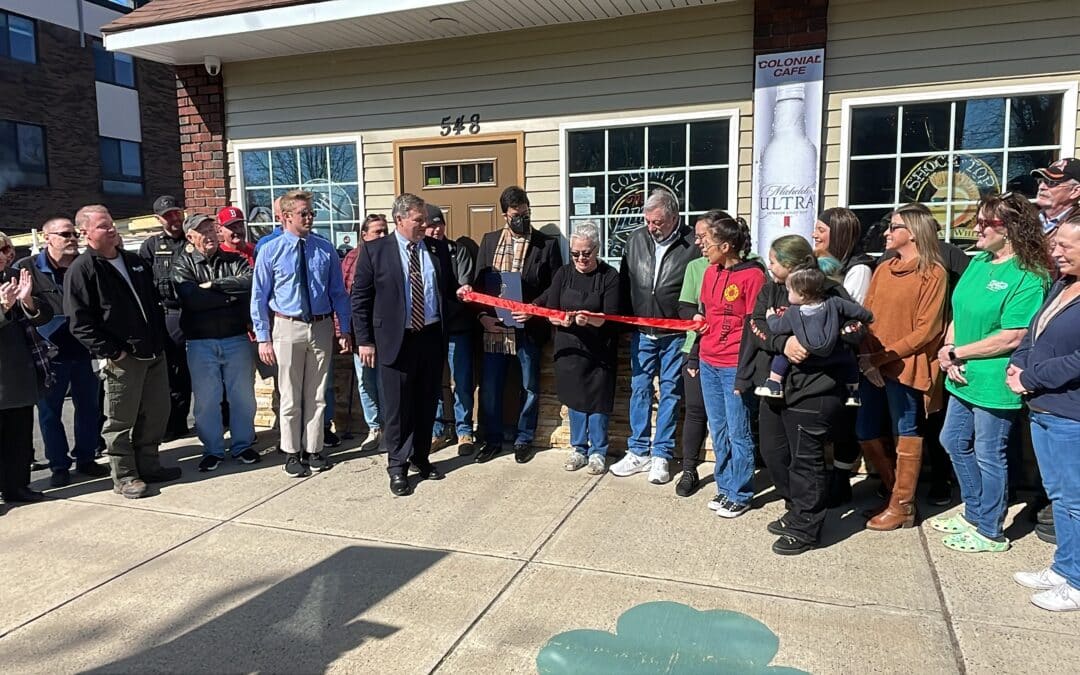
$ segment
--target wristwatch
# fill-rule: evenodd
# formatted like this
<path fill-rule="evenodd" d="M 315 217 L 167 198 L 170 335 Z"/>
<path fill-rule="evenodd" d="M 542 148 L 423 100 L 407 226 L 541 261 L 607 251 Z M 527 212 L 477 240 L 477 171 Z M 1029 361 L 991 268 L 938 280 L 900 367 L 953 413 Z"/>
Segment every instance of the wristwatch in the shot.
<path fill-rule="evenodd" d="M 947 354 L 950 361 L 954 362 L 959 360 L 954 349 L 950 348 Z"/>

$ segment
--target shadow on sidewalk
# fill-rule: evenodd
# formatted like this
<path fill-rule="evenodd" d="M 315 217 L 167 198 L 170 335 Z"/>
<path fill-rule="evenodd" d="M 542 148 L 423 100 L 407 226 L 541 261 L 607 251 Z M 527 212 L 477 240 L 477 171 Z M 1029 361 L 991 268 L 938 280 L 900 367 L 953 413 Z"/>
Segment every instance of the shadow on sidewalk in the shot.
<path fill-rule="evenodd" d="M 397 632 L 401 627 L 363 620 L 358 617 L 414 579 L 447 555 L 441 551 L 352 546 L 338 552 L 313 567 L 293 575 L 217 617 L 205 618 L 220 604 L 245 593 L 246 588 L 235 588 L 215 597 L 199 599 L 171 623 L 141 637 L 142 651 L 85 673 L 251 673 L 324 673 L 337 658 L 369 641 L 387 638 Z M 213 574 L 212 570 L 192 570 L 197 574 Z M 131 631 L 144 631 L 139 625 L 131 625 Z M 166 638 L 184 630 L 180 637 Z"/>

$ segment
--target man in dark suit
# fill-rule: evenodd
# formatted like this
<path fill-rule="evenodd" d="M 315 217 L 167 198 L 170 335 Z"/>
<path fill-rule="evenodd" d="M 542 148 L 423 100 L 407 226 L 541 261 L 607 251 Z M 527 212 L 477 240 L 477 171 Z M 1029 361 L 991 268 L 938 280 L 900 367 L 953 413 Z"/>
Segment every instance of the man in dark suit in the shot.
<path fill-rule="evenodd" d="M 395 199 L 392 214 L 396 230 L 389 236 L 366 243 L 360 250 L 352 290 L 353 327 L 358 346 L 357 352 L 364 366 L 377 367 L 384 414 L 383 432 L 388 450 L 388 468 L 391 492 L 400 497 L 413 492 L 406 475 L 410 461 L 423 479 L 439 480 L 445 476 L 428 460 L 435 413 L 447 347 L 444 316 L 458 286 L 447 244 L 425 235 L 427 213 L 425 201 L 406 192 Z"/>

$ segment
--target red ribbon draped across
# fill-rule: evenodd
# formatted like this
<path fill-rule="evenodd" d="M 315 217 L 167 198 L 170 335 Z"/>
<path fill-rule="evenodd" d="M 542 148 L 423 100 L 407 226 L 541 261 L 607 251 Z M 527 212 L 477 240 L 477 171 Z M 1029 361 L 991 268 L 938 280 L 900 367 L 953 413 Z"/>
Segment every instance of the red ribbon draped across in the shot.
<path fill-rule="evenodd" d="M 612 321 L 636 326 L 677 331 L 695 331 L 702 332 L 706 325 L 704 321 L 638 317 L 608 314 L 582 311 L 578 312 L 570 312 L 542 307 L 535 305 L 510 300 L 470 291 L 463 294 L 462 299 L 466 301 L 533 315 L 562 320 L 567 318 L 569 314 L 581 313 L 589 316 L 600 317 L 607 321 Z"/>

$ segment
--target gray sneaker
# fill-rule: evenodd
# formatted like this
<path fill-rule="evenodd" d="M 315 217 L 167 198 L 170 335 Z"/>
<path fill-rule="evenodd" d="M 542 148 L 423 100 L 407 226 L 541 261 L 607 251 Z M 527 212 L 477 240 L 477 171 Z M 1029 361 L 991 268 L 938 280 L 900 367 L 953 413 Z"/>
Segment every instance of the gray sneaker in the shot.
<path fill-rule="evenodd" d="M 594 454 L 589 457 L 586 472 L 592 475 L 603 475 L 607 470 L 605 457 L 598 454 Z"/>
<path fill-rule="evenodd" d="M 141 497 L 145 494 L 147 487 L 145 482 L 135 477 L 125 477 L 120 479 L 119 483 L 114 486 L 113 491 L 127 499 L 137 499 Z"/>
<path fill-rule="evenodd" d="M 564 469 L 568 471 L 576 471 L 586 466 L 588 460 L 585 455 L 574 450 L 571 449 L 564 464 Z"/>

